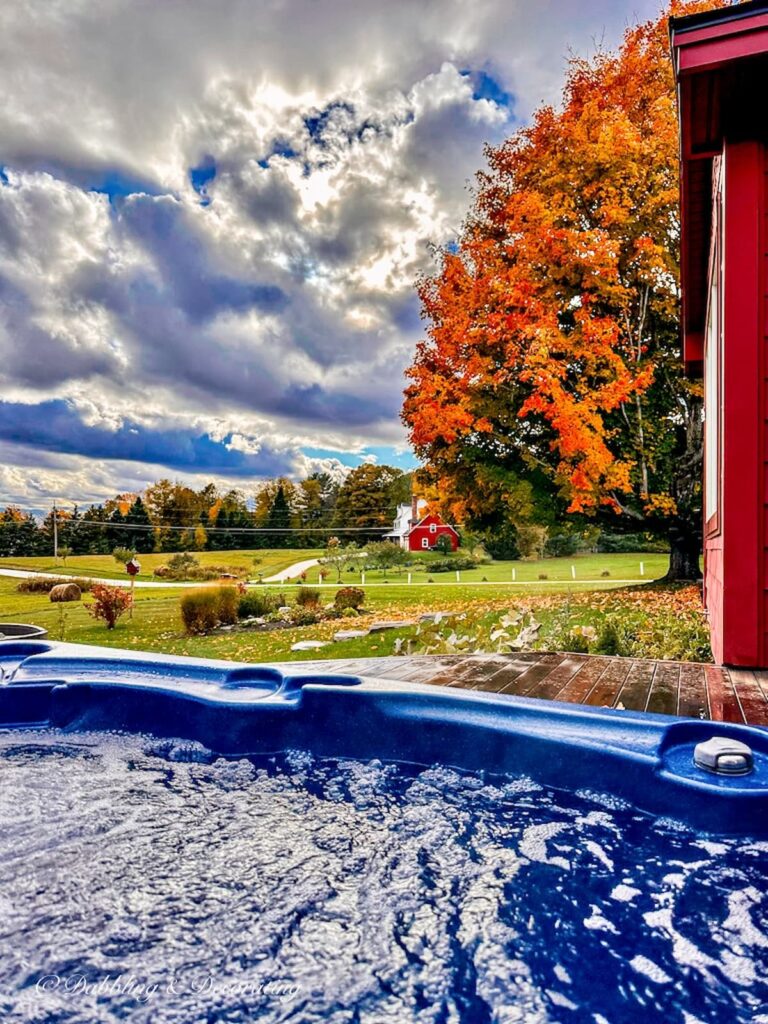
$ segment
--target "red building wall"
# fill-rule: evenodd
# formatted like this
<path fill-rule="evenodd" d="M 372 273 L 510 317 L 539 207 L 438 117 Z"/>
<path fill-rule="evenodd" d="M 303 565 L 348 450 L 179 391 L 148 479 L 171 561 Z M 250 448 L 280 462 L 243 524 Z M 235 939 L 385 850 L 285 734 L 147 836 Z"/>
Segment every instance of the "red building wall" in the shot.
<path fill-rule="evenodd" d="M 758 100 L 768 89 L 768 7 L 764 0 L 749 0 L 670 19 L 673 64 L 676 74 L 681 150 L 681 278 L 684 351 L 688 372 L 696 377 L 703 367 L 705 391 L 705 597 L 714 656 L 720 663 L 748 667 L 768 667 L 768 222 L 768 129 Z M 718 214 L 717 191 L 712 202 L 711 184 L 722 170 L 720 238 L 722 255 L 719 296 L 719 353 L 713 343 L 711 310 L 713 302 L 709 231 Z M 712 483 L 720 484 L 717 502 L 712 493 Z"/>
<path fill-rule="evenodd" d="M 428 515 L 413 527 L 408 535 L 408 545 L 410 551 L 421 551 L 433 548 L 436 544 L 439 537 L 445 535 L 449 537 L 452 552 L 458 549 L 459 543 L 458 535 L 452 527 L 442 523 L 438 515 Z M 426 538 L 428 546 L 423 543 Z"/>
<path fill-rule="evenodd" d="M 726 143 L 724 149 L 722 304 L 722 342 L 720 376 L 720 465 L 721 480 L 718 511 L 705 525 L 705 598 L 715 659 L 720 663 L 755 666 L 765 664 L 768 651 L 768 552 L 765 545 L 768 534 L 768 441 L 766 420 L 768 409 L 768 324 L 766 320 L 766 269 L 768 233 L 765 221 L 766 191 L 766 147 L 754 141 Z"/>

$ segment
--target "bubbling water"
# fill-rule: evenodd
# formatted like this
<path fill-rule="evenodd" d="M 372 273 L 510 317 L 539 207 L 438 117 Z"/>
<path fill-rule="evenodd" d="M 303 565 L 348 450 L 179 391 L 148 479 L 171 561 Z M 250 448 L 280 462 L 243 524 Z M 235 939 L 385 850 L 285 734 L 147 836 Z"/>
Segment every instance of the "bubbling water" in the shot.
<path fill-rule="evenodd" d="M 4 1024 L 183 1024 L 194 1022 L 441 1022 L 572 1022 L 576 1024 L 768 1022 L 768 844 L 697 836 L 676 822 L 652 819 L 603 794 L 546 791 L 527 778 L 489 777 L 447 769 L 316 759 L 301 751 L 270 759 L 223 760 L 197 744 L 109 734 L 69 734 L 41 731 L 0 731 L 0 1007 Z"/>

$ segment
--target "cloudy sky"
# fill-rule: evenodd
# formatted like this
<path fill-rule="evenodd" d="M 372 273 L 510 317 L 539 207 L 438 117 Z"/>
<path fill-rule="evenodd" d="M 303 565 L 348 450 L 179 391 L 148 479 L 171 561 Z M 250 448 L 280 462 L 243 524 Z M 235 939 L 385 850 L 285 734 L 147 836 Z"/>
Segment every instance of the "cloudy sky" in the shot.
<path fill-rule="evenodd" d="M 141 487 L 164 474 L 196 484 L 213 478 L 249 489 L 256 478 L 357 464 L 365 458 L 412 466 L 399 418 L 403 373 L 421 332 L 413 279 L 432 264 L 431 250 L 454 239 L 468 205 L 467 185 L 483 162 L 482 147 L 514 131 L 542 100 L 557 100 L 567 53 L 590 53 L 599 39 L 612 46 L 628 23 L 657 13 L 657 0 L 97 0 L 17 0 L 0 5 L 0 477 L 0 499 L 40 508 L 50 499 L 90 500 Z"/>

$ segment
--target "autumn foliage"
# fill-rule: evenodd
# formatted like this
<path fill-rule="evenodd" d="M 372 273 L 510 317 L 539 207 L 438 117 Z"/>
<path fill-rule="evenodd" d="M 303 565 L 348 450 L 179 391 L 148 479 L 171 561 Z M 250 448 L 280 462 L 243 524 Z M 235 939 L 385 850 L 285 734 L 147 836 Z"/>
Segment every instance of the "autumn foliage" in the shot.
<path fill-rule="evenodd" d="M 699 464 L 679 458 L 680 430 L 696 445 L 700 407 L 696 389 L 680 373 L 678 345 L 678 178 L 675 98 L 666 18 L 628 30 L 619 51 L 571 62 L 561 109 L 540 108 L 530 126 L 487 153 L 489 170 L 479 175 L 473 206 L 455 251 L 444 251 L 438 273 L 419 284 L 427 333 L 410 368 L 403 413 L 413 445 L 450 501 L 454 514 L 481 520 L 490 503 L 513 502 L 521 496 L 509 483 L 528 473 L 541 474 L 568 511 L 592 514 L 601 508 L 652 520 L 679 514 L 679 490 L 673 484 L 676 467 Z M 681 14 L 718 4 L 674 2 L 667 13 Z"/>
<path fill-rule="evenodd" d="M 94 584 L 91 591 L 92 602 L 85 606 L 92 617 L 105 622 L 107 629 L 113 629 L 117 621 L 132 605 L 132 597 L 129 591 L 123 588 L 104 584 Z"/>

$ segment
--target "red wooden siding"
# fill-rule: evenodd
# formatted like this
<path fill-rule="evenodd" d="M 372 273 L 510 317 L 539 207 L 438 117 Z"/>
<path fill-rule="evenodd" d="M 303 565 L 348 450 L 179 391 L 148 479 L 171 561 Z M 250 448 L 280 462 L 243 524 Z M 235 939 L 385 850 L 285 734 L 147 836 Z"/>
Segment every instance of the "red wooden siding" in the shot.
<path fill-rule="evenodd" d="M 761 318 L 764 301 L 764 228 L 761 215 L 765 186 L 765 149 L 752 141 L 725 144 L 723 325 L 722 408 L 722 479 L 720 536 L 707 537 L 707 597 L 714 655 L 721 663 L 752 666 L 765 664 L 766 602 L 766 569 L 764 520 L 768 498 L 765 474 L 766 361 L 764 357 L 765 333 Z"/>
<path fill-rule="evenodd" d="M 721 396 L 722 486 L 717 524 L 705 536 L 705 595 L 714 657 L 719 663 L 753 666 L 766 664 L 768 649 L 768 451 L 768 298 L 766 291 L 768 252 L 768 229 L 765 218 L 768 177 L 765 148 L 754 141 L 725 144 L 725 175 L 723 253 L 723 331 Z"/>
<path fill-rule="evenodd" d="M 761 551 L 760 568 L 760 618 L 761 622 L 759 659 L 755 664 L 761 666 L 768 665 L 768 147 L 760 145 L 760 205 L 758 210 L 759 236 L 759 287 L 758 330 L 761 361 L 760 388 L 760 418 L 759 435 L 761 450 L 761 475 L 760 484 L 762 496 L 759 523 Z"/>
<path fill-rule="evenodd" d="M 722 351 L 720 360 L 719 403 L 713 396 L 712 360 L 705 354 L 705 385 L 709 387 L 708 408 L 720 411 L 720 424 L 709 418 L 707 471 L 713 472 L 712 446 L 718 433 L 721 453 L 721 491 L 716 504 L 710 487 L 705 532 L 705 597 L 715 658 L 726 665 L 745 667 L 768 666 L 768 221 L 768 161 L 764 120 L 754 105 L 754 97 L 765 95 L 768 72 L 768 8 L 762 0 L 754 1 L 670 19 L 680 116 L 682 172 L 681 278 L 686 359 L 691 373 L 697 371 L 705 334 L 708 244 L 713 208 L 707 201 L 713 161 L 716 169 L 721 155 L 724 171 L 722 198 Z"/>

